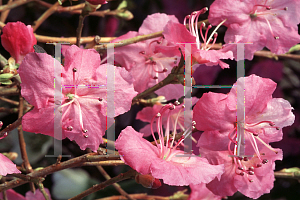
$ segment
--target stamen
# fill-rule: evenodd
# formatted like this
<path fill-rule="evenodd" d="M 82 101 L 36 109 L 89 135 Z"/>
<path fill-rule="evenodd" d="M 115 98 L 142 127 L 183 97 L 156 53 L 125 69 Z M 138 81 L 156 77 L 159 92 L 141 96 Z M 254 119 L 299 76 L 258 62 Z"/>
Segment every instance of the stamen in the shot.
<path fill-rule="evenodd" d="M 86 138 L 88 138 L 88 135 L 86 134 L 82 135 Z"/>
<path fill-rule="evenodd" d="M 262 166 L 262 165 L 263 164 L 259 163 L 255 166 L 258 168 Z"/>
<path fill-rule="evenodd" d="M 73 72 L 77 72 L 77 69 L 75 68 L 73 68 Z"/>
<path fill-rule="evenodd" d="M 264 164 L 268 163 L 268 160 L 267 159 L 263 159 L 262 162 L 262 164 Z"/>
<path fill-rule="evenodd" d="M 276 40 L 280 38 L 277 36 L 276 37 L 269 22 L 269 20 L 264 17 L 264 19 L 265 19 L 267 23 L 271 33 L 274 39 L 276 39 Z"/>
<path fill-rule="evenodd" d="M 206 45 L 205 45 L 206 47 L 213 36 L 222 24 L 226 22 L 227 19 L 226 19 L 222 21 L 214 30 L 210 36 L 208 40 L 207 42 L 206 40 Z"/>
<path fill-rule="evenodd" d="M 249 171 L 248 174 L 250 175 L 254 175 L 254 172 L 253 171 Z"/>
<path fill-rule="evenodd" d="M 254 167 L 249 167 L 248 171 L 249 170 L 250 171 L 254 171 Z"/>
<path fill-rule="evenodd" d="M 249 160 L 248 157 L 244 157 L 243 159 L 244 161 L 248 161 Z"/>
<path fill-rule="evenodd" d="M 275 153 L 276 154 L 278 154 L 278 151 L 273 148 L 268 144 L 266 144 L 263 140 L 258 137 L 254 137 L 257 139 L 269 149 Z"/>
<path fill-rule="evenodd" d="M 73 127 L 72 126 L 68 126 L 67 129 L 68 131 L 72 131 L 73 129 Z"/>

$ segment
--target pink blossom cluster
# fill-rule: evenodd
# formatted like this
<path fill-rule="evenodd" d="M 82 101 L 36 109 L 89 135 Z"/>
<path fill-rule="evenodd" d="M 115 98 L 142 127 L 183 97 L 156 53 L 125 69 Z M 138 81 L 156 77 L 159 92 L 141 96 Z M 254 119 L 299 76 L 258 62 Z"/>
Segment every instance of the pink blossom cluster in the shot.
<path fill-rule="evenodd" d="M 114 118 L 130 110 L 134 97 L 164 80 L 179 64 L 181 57 L 191 55 L 192 73 L 203 64 L 210 67 L 218 65 L 223 69 L 230 68 L 225 59 L 238 60 L 236 43 L 252 43 L 245 46 L 245 59 L 253 59 L 254 53 L 266 47 L 272 52 L 278 54 L 286 53 L 293 46 L 300 42 L 297 25 L 300 21 L 300 3 L 295 0 L 278 1 L 259 0 L 231 1 L 215 0 L 210 8 L 208 20 L 210 24 L 198 23 L 199 16 L 209 11 L 206 7 L 187 16 L 182 24 L 175 16 L 158 13 L 148 16 L 137 32 L 131 31 L 113 40 L 112 44 L 123 40 L 162 31 L 161 36 L 114 49 L 115 65 L 107 64 L 95 49 L 82 49 L 74 45 L 68 46 L 64 52 L 64 60 L 63 64 L 46 53 L 35 53 L 33 47 L 36 43 L 32 28 L 20 22 L 9 23 L 5 26 L 1 37 L 2 45 L 20 65 L 18 71 L 21 81 L 21 94 L 34 108 L 23 116 L 22 125 L 25 131 L 44 134 L 59 139 L 67 138 L 76 142 L 82 150 L 89 148 L 95 153 L 103 142 L 103 138 L 107 129 L 108 103 L 114 103 Z M 135 118 L 150 123 L 138 132 L 131 125 L 124 128 L 115 142 L 115 146 L 124 162 L 140 174 L 136 179 L 144 178 L 152 181 L 149 187 L 154 188 L 161 186 L 160 180 L 169 185 L 176 186 L 190 186 L 192 192 L 189 199 L 218 199 L 232 195 L 238 191 L 248 197 L 256 199 L 273 189 L 275 161 L 283 159 L 282 149 L 272 147 L 270 143 L 280 141 L 283 136 L 282 128 L 294 124 L 295 118 L 291 104 L 282 98 L 273 98 L 272 94 L 276 88 L 276 82 L 253 74 L 238 79 L 228 94 L 208 92 L 199 99 L 192 97 L 190 108 L 177 101 L 184 93 L 184 85 L 172 84 L 157 90 L 156 94 L 163 97 L 153 105 L 142 109 Z M 20 173 L 15 164 L 0 153 L 0 175 Z M 219 50 L 213 49 L 218 37 L 218 28 L 223 25 L 227 27 L 224 40 L 226 44 Z M 108 98 L 107 70 L 114 70 L 114 101 Z M 199 149 L 200 155 L 184 151 L 186 138 L 192 138 Z M 30 192 L 25 196 L 15 194 L 14 190 L 8 190 L 11 199 L 38 199 Z M 55 108 L 62 115 L 58 125 L 62 135 L 57 137 L 55 123 Z M 190 127 L 185 127 L 186 113 L 192 109 L 192 115 L 188 120 L 193 121 Z M 61 84 L 58 97 L 55 77 L 61 77 Z M 202 131 L 198 142 L 192 137 L 195 130 Z M 92 4 L 103 4 L 108 2 L 87 0 Z M 185 50 L 186 44 L 191 44 L 191 52 Z M 153 136 L 153 143 L 143 137 Z M 236 116 L 245 116 L 241 120 Z M 243 137 L 242 146 L 239 138 Z M 241 145 L 244 151 L 241 155 Z"/>

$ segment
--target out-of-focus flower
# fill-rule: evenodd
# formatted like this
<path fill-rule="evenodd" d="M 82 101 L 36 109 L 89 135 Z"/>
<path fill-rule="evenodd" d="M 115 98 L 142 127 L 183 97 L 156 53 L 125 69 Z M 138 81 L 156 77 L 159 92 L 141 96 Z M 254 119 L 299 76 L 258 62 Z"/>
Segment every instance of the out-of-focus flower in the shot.
<path fill-rule="evenodd" d="M 300 37 L 298 33 L 298 28 L 297 26 L 300 21 L 300 15 L 298 11 L 300 8 L 300 2 L 297 0 L 246 0 L 242 1 L 238 0 L 227 1 L 217 0 L 211 5 L 208 19 L 211 24 L 216 25 L 225 20 L 224 25 L 228 27 L 224 39 L 226 43 L 253 43 L 245 45 L 245 58 L 251 60 L 252 60 L 255 52 L 262 49 L 266 46 L 272 52 L 278 54 L 286 53 L 290 48 L 300 42 Z M 233 53 L 236 54 L 236 45 L 232 44 L 227 44 L 233 48 Z"/>
<path fill-rule="evenodd" d="M 10 54 L 16 61 L 16 63 L 21 63 L 24 57 L 27 53 L 34 52 L 33 45 L 37 44 L 37 41 L 33 33 L 33 30 L 30 25 L 26 26 L 24 23 L 17 21 L 19 22 L 10 22 L 6 24 L 3 28 L 3 33 L 1 36 L 1 41 L 2 45 Z"/>
<path fill-rule="evenodd" d="M 88 2 L 93 5 L 105 4 L 108 3 L 106 0 L 85 0 Z"/>

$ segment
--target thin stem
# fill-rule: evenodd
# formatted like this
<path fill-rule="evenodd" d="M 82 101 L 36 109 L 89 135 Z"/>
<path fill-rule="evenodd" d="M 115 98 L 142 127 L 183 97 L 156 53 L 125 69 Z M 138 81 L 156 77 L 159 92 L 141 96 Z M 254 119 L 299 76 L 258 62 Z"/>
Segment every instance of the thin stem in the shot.
<path fill-rule="evenodd" d="M 26 175 L 33 177 L 44 177 L 57 171 L 58 171 L 69 168 L 81 166 L 82 163 L 89 162 L 100 161 L 115 160 L 118 158 L 114 155 L 100 155 L 97 153 L 89 153 L 66 161 L 64 162 L 56 163 L 54 164 L 39 170 L 38 170 Z M 0 192 L 9 189 L 22 185 L 28 182 L 29 182 L 29 180 L 15 179 L 14 180 L 1 184 L 0 185 Z"/>
<path fill-rule="evenodd" d="M 5 22 L 8 15 L 10 11 L 10 9 L 6 10 L 1 13 L 0 21 L 2 22 Z M 10 0 L 9 0 L 7 4 L 7 5 L 12 3 L 14 1 Z"/>
<path fill-rule="evenodd" d="M 40 181 L 37 185 L 39 189 L 45 198 L 45 200 L 50 200 L 50 199 L 44 188 L 44 186 Z"/>
<path fill-rule="evenodd" d="M 95 185 L 87 190 L 86 190 L 78 195 L 74 197 L 69 199 L 70 200 L 79 200 L 86 196 L 87 196 L 108 186 L 113 184 L 114 183 L 124 180 L 132 178 L 134 178 L 137 172 L 134 170 L 132 169 L 128 171 L 129 172 L 119 174 L 119 175 L 106 181 L 99 184 Z"/>
<path fill-rule="evenodd" d="M 123 162 L 125 161 L 119 160 L 110 160 L 108 161 L 91 162 L 86 162 L 81 164 L 81 166 L 114 166 L 123 165 L 127 165 Z"/>
<path fill-rule="evenodd" d="M 128 199 L 133 200 L 135 200 L 130 197 L 129 196 L 121 187 L 118 183 L 114 183 L 113 185 L 116 190 L 122 195 L 126 197 Z M 107 180 L 111 179 L 111 178 L 107 172 L 106 172 L 102 166 L 98 165 L 96 166 L 99 171 L 104 177 Z M 92 152 L 89 148 L 88 151 L 90 153 Z M 120 161 L 124 163 L 121 164 L 125 164 L 124 162 L 120 160 Z M 104 162 L 106 161 L 101 161 Z M 112 161 L 107 161 L 110 162 Z"/>
<path fill-rule="evenodd" d="M 21 5 L 26 4 L 24 3 L 28 3 L 35 0 L 18 0 L 16 1 L 12 2 L 14 3 L 3 5 L 4 6 L 0 6 L 0 12 L 7 11 L 5 10 L 10 10 Z"/>
<path fill-rule="evenodd" d="M 19 106 L 19 102 L 13 100 L 3 97 L 0 96 L 0 100 L 7 102 L 16 106 Z"/>
<path fill-rule="evenodd" d="M 26 171 L 26 173 L 31 173 L 33 170 L 28 159 L 28 157 L 26 149 L 26 145 L 23 133 L 22 124 L 20 124 L 17 129 L 18 129 L 18 132 L 19 142 L 21 154 Z M 20 93 L 19 100 L 19 113 L 18 118 L 21 118 L 23 116 L 23 112 L 24 100 Z M 30 186 L 31 190 L 34 194 L 35 191 L 35 188 L 33 183 L 31 181 Z"/>
<path fill-rule="evenodd" d="M 87 15 L 81 14 L 79 17 L 79 21 L 77 30 L 76 31 L 76 44 L 79 48 L 81 42 L 80 40 L 82 32 L 83 26 L 83 22 L 85 18 Z"/>
<path fill-rule="evenodd" d="M 59 2 L 58 1 L 54 4 L 52 5 L 54 6 L 52 6 L 45 12 L 39 17 L 39 19 L 34 22 L 34 26 L 32 26 L 33 30 L 34 33 L 40 25 L 50 16 L 55 12 L 58 6 L 60 6 Z M 61 0 L 62 3 L 66 1 L 67 0 Z"/>
<path fill-rule="evenodd" d="M 76 44 L 76 37 L 65 37 L 67 38 L 56 37 L 46 36 L 35 34 L 35 36 L 38 42 L 46 43 L 48 42 L 52 42 L 65 43 Z M 82 37 L 80 38 L 80 42 L 81 44 L 90 43 L 95 41 L 98 43 L 107 43 L 116 38 L 114 37 L 102 37 L 99 42 L 98 37 L 99 36 L 90 36 L 88 37 Z"/>

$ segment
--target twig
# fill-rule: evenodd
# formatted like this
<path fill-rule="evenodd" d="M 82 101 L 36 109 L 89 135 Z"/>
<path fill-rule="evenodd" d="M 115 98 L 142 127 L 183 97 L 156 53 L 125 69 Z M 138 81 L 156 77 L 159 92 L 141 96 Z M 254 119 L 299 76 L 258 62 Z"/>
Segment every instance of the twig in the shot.
<path fill-rule="evenodd" d="M 26 149 L 26 145 L 23 133 L 22 125 L 20 124 L 17 129 L 18 129 L 19 142 L 21 154 L 26 171 L 26 173 L 29 173 L 33 171 L 29 161 Z M 23 116 L 23 112 L 24 100 L 20 93 L 19 100 L 19 113 L 18 117 L 21 118 Z M 31 190 L 34 194 L 35 192 L 35 188 L 33 183 L 31 181 L 30 186 Z"/>
<path fill-rule="evenodd" d="M 136 43 L 142 41 L 158 37 L 162 37 L 163 35 L 163 31 L 158 31 L 160 32 L 157 32 L 145 35 L 142 35 L 127 39 L 120 41 L 114 45 L 115 48 L 124 46 Z M 101 45 L 96 45 L 95 48 L 97 51 L 106 50 L 107 48 L 107 44 L 103 44 Z"/>
<path fill-rule="evenodd" d="M 60 37 L 55 37 L 39 35 L 35 34 L 35 36 L 38 42 L 47 43 L 57 42 L 60 43 L 65 43 L 76 44 L 76 37 L 64 37 L 66 38 Z M 92 36 L 88 37 L 81 37 L 80 39 L 80 43 L 82 44 L 86 43 L 90 43 L 90 42 L 94 41 L 96 36 Z M 114 37 L 101 37 L 100 41 L 98 42 L 103 43 L 107 43 L 116 38 Z"/>
<path fill-rule="evenodd" d="M 40 16 L 38 20 L 35 21 L 33 26 L 32 26 L 34 33 L 40 25 L 51 15 L 55 12 L 58 6 L 60 6 L 59 2 L 58 1 L 54 4 L 52 5 L 54 6 L 52 6 L 45 12 Z M 62 3 L 66 1 L 65 0 L 61 0 Z"/>
<path fill-rule="evenodd" d="M 7 102 L 16 106 L 19 106 L 19 102 L 13 100 L 3 97 L 0 96 L 0 100 Z"/>
<path fill-rule="evenodd" d="M 126 197 L 128 199 L 133 200 L 135 200 L 130 197 L 129 196 L 121 187 L 118 183 L 113 183 L 113 187 L 122 195 Z M 111 178 L 107 172 L 106 172 L 102 166 L 98 165 L 96 166 L 99 171 L 104 177 L 107 180 L 111 179 Z M 90 148 L 89 150 L 88 148 L 88 152 L 91 152 Z M 120 160 L 122 163 L 123 165 L 124 163 L 124 162 Z M 103 162 L 107 162 L 107 161 L 100 161 Z M 108 162 L 112 162 L 113 161 L 109 161 Z"/>
<path fill-rule="evenodd" d="M 288 172 L 276 171 L 278 172 L 274 172 L 275 177 L 278 178 L 289 178 L 296 179 L 300 181 L 300 173 L 298 172 Z"/>
<path fill-rule="evenodd" d="M 91 154 L 87 154 L 65 161 L 66 162 L 56 163 L 54 164 L 44 168 L 37 171 L 34 171 L 28 175 L 32 177 L 44 177 L 57 171 L 58 171 L 69 168 L 80 166 L 82 163 L 87 162 L 101 161 L 110 160 L 116 160 L 116 156 L 114 155 L 100 155 L 96 153 L 89 153 Z M 10 181 L 3 184 L 0 184 L 0 192 L 9 189 L 19 186 L 28 182 L 29 181 L 19 179 L 15 179 L 15 180 Z"/>
<path fill-rule="evenodd" d="M 0 6 L 0 12 L 1 12 L 5 11 L 9 9 L 10 10 L 21 5 L 26 4 L 24 3 L 28 3 L 34 0 L 18 0 L 16 1 L 12 2 L 14 3 L 3 5 L 4 6 Z"/>
<path fill-rule="evenodd" d="M 6 135 L 11 131 L 18 127 L 21 123 L 22 122 L 22 118 L 18 118 L 20 119 L 17 119 L 14 123 L 10 124 L 0 132 L 0 138 Z"/>
<path fill-rule="evenodd" d="M 10 11 L 10 9 L 7 10 L 2 12 L 1 15 L 0 20 L 1 22 L 5 22 L 6 19 Z M 13 3 L 12 2 L 12 0 L 9 0 L 7 4 L 6 5 Z"/>
<path fill-rule="evenodd" d="M 8 62 L 6 58 L 4 57 L 2 57 L 4 56 L 0 54 L 0 64 L 2 68 L 6 65 L 8 64 Z"/>
<path fill-rule="evenodd" d="M 80 16 L 79 17 L 79 21 L 78 26 L 76 30 L 76 44 L 79 48 L 80 46 L 80 40 L 82 32 L 83 27 L 83 23 L 86 16 L 88 16 L 89 12 L 87 11 L 85 11 L 84 7 L 83 10 Z"/>
<path fill-rule="evenodd" d="M 86 162 L 81 164 L 81 166 L 114 166 L 121 165 L 125 165 L 125 163 L 121 160 L 109 160 L 111 161 L 107 161 L 91 162 Z"/>
<path fill-rule="evenodd" d="M 40 182 L 38 183 L 37 184 L 37 185 L 39 189 L 45 198 L 45 200 L 50 200 L 50 199 L 44 188 L 44 185 Z"/>
<path fill-rule="evenodd" d="M 129 172 L 119 174 L 119 175 L 106 181 L 99 184 L 95 185 L 87 190 L 86 190 L 78 195 L 74 197 L 69 199 L 70 200 L 79 200 L 86 196 L 87 196 L 110 185 L 112 185 L 114 183 L 124 180 L 132 178 L 134 178 L 137 172 L 134 170 L 132 169 L 128 171 Z"/>
<path fill-rule="evenodd" d="M 10 88 L 6 88 L 0 87 L 0 96 L 7 96 L 18 95 L 19 93 L 18 88 L 16 87 Z"/>
<path fill-rule="evenodd" d="M 17 108 L 10 108 L 0 107 L 0 112 L 11 113 L 18 113 L 19 109 Z"/>

